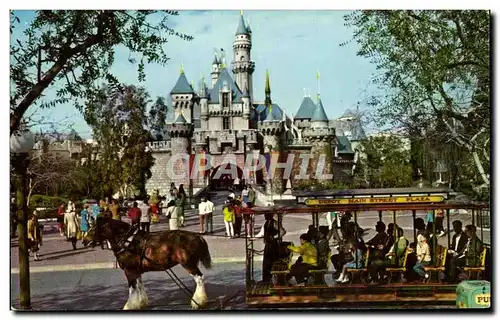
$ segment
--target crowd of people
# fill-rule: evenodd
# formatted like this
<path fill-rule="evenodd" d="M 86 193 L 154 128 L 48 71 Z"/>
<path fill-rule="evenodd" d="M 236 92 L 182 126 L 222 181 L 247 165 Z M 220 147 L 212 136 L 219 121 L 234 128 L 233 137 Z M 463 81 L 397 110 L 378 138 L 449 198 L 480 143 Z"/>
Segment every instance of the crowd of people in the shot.
<path fill-rule="evenodd" d="M 396 224 L 391 223 L 386 227 L 384 222 L 378 221 L 375 227 L 377 234 L 367 242 L 363 241 L 364 230 L 356 223 L 351 221 L 352 215 L 348 212 L 327 213 L 328 226 L 319 226 L 317 232 L 311 224 L 307 233 L 300 235 L 300 246 L 293 246 L 286 243 L 287 252 L 293 252 L 301 255 L 290 269 L 287 278 L 290 284 L 293 277 L 298 285 L 304 285 L 311 269 L 328 269 L 328 256 L 334 268 L 334 278 L 337 283 L 346 283 L 350 281 L 347 268 L 367 268 L 369 272 L 369 284 L 378 284 L 387 280 L 389 275 L 385 272 L 387 268 L 400 268 L 404 267 L 403 282 L 425 281 L 430 275 L 425 271 L 425 267 L 439 264 L 438 255 L 434 252 L 439 246 L 437 237 L 444 235 L 444 228 L 434 226 L 434 220 L 428 219 L 427 226 L 422 218 L 415 219 L 414 224 L 416 231 L 416 243 L 411 243 L 406 239 L 402 228 Z M 461 221 L 457 220 L 453 222 L 454 235 L 447 252 L 445 272 L 441 274 L 441 280 L 451 283 L 456 283 L 460 268 L 478 266 L 480 262 L 480 255 L 484 248 L 483 244 L 476 234 L 476 227 L 468 224 L 463 230 Z M 271 272 L 274 262 L 284 257 L 278 241 L 278 233 L 282 237 L 286 232 L 277 222 L 272 214 L 268 214 L 262 231 L 265 245 L 263 267 L 263 281 L 268 283 L 271 279 Z M 330 240 L 333 236 L 338 253 L 330 255 Z M 370 251 L 368 260 L 366 252 Z"/>

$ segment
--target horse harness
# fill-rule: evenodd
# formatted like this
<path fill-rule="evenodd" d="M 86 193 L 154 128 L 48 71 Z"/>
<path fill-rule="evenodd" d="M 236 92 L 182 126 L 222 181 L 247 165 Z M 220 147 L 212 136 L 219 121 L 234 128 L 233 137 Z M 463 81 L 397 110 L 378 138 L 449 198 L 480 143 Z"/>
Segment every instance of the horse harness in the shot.
<path fill-rule="evenodd" d="M 146 244 L 150 237 L 149 233 L 143 230 L 140 230 L 138 226 L 132 225 L 128 231 L 124 235 L 117 243 L 118 251 L 113 250 L 116 258 L 121 269 L 123 264 L 120 261 L 120 256 L 127 252 L 136 255 L 140 255 L 140 269 L 142 269 L 143 261 L 145 259 L 149 262 L 154 263 L 153 261 L 145 256 Z"/>

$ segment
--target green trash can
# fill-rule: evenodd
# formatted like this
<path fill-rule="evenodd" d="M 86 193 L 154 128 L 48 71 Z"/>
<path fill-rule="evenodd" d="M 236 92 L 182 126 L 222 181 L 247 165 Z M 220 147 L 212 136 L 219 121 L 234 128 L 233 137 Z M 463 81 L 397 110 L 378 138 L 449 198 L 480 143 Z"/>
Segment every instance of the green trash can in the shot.
<path fill-rule="evenodd" d="M 478 280 L 480 281 L 463 281 L 457 286 L 456 293 L 457 293 L 456 304 L 457 308 L 490 308 L 490 282 L 486 281 Z"/>

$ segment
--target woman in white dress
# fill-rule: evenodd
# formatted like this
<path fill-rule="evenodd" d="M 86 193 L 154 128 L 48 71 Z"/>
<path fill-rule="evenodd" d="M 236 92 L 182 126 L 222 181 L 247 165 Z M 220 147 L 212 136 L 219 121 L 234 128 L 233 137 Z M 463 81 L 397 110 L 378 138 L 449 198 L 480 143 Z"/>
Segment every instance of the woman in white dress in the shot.
<path fill-rule="evenodd" d="M 71 241 L 73 248 L 73 250 L 76 250 L 77 235 L 79 231 L 79 227 L 78 218 L 76 214 L 76 209 L 74 203 L 70 201 L 68 204 L 66 212 L 64 218 L 64 224 L 66 228 L 66 233 L 67 239 Z"/>

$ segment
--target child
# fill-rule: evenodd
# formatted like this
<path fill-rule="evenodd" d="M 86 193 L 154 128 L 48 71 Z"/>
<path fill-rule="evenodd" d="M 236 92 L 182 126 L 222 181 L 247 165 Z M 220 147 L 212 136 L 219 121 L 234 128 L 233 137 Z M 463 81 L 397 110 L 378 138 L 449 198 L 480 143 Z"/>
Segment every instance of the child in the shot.
<path fill-rule="evenodd" d="M 224 223 L 226 228 L 226 233 L 227 237 L 232 238 L 234 238 L 234 234 L 233 223 L 235 220 L 235 214 L 233 206 L 231 201 L 228 198 L 228 202 L 227 200 L 223 210 L 224 219 Z"/>
<path fill-rule="evenodd" d="M 425 272 L 424 267 L 430 264 L 431 260 L 430 248 L 428 244 L 425 236 L 421 234 L 417 236 L 418 243 L 416 247 L 417 255 L 417 263 L 413 266 L 413 271 L 419 275 L 419 276 L 427 279 L 430 276 Z"/>
<path fill-rule="evenodd" d="M 347 277 L 346 270 L 349 268 L 362 268 L 363 266 L 362 260 L 363 258 L 364 252 L 359 248 L 355 250 L 355 246 L 351 244 L 350 248 L 351 250 L 350 251 L 352 255 L 353 260 L 352 261 L 347 263 L 343 266 L 341 274 L 339 278 L 335 280 L 336 282 L 341 283 L 347 283 L 349 280 L 348 275 Z"/>

